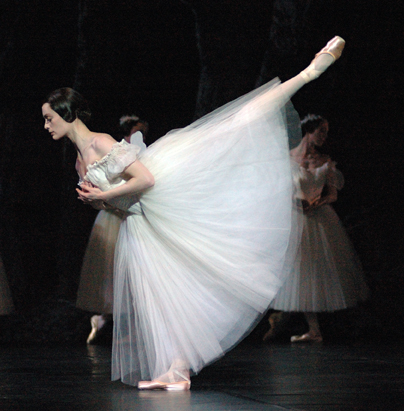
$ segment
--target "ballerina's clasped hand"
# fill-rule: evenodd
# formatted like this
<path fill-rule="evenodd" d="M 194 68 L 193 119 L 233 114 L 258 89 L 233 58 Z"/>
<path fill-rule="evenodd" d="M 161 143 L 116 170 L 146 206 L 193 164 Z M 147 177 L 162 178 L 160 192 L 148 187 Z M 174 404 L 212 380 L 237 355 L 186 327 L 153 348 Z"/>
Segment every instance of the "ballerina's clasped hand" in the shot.
<path fill-rule="evenodd" d="M 141 192 L 154 185 L 154 178 L 150 172 L 137 160 L 126 168 L 125 175 L 126 182 L 118 187 L 105 191 L 100 190 L 98 187 L 94 187 L 89 184 L 82 184 L 80 189 L 76 189 L 79 196 L 78 198 L 87 204 L 93 205 L 94 202 L 101 202 L 106 207 L 108 207 L 108 201 L 115 198 Z"/>
<path fill-rule="evenodd" d="M 94 187 L 89 186 L 91 185 L 83 184 L 80 189 L 76 189 L 76 190 L 78 194 L 78 198 L 84 202 L 84 203 L 92 205 L 93 207 L 98 209 L 98 205 L 103 206 L 107 206 L 106 200 L 102 194 L 106 194 L 99 189 L 100 188 Z"/>

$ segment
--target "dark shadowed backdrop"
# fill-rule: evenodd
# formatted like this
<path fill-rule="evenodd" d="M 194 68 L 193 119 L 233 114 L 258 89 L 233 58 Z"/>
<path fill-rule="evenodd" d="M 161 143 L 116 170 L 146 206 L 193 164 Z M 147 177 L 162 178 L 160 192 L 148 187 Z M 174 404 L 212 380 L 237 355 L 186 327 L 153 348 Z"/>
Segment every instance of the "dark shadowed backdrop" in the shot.
<path fill-rule="evenodd" d="M 301 117 L 311 111 L 324 115 L 330 122 L 329 141 L 324 149 L 336 160 L 347 181 L 335 207 L 348 230 L 364 265 L 372 294 L 357 321 L 363 324 L 363 335 L 403 336 L 403 225 L 401 192 L 403 185 L 403 101 L 401 80 L 403 52 L 401 45 L 403 38 L 399 2 L 360 1 L 243 0 L 66 0 L 62 2 L 40 0 L 20 1 L 3 0 L 0 5 L 0 130 L 1 236 L 0 248 L 16 308 L 15 314 L 4 320 L 0 340 L 5 343 L 86 341 L 89 314 L 75 309 L 74 305 L 83 255 L 96 212 L 76 199 L 77 176 L 74 169 L 75 152 L 70 142 L 54 142 L 42 127 L 41 106 L 47 94 L 54 89 L 67 86 L 77 88 L 90 102 L 93 113 L 91 129 L 117 135 L 118 118 L 123 114 L 135 113 L 150 123 L 149 144 L 172 129 L 184 126 L 215 108 L 251 90 L 276 76 L 286 80 L 305 68 L 317 52 L 336 34 L 346 39 L 347 45 L 341 60 L 317 81 L 307 86 L 292 99 Z"/>

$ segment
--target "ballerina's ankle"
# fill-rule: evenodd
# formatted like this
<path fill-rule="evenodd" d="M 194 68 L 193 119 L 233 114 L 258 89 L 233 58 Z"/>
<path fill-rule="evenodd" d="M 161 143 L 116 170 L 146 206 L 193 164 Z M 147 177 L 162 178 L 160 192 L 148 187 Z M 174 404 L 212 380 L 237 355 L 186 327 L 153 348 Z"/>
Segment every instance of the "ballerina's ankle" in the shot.
<path fill-rule="evenodd" d="M 338 36 L 333 37 L 326 45 L 315 57 L 309 66 L 304 70 L 300 74 L 303 78 L 306 83 L 307 83 L 319 77 L 322 73 L 326 71 L 329 66 L 339 59 L 345 46 L 345 40 Z"/>
<path fill-rule="evenodd" d="M 318 55 L 308 67 L 300 73 L 306 83 L 308 83 L 313 80 L 316 79 L 323 73 L 335 62 L 335 57 L 330 53 L 323 53 Z"/>

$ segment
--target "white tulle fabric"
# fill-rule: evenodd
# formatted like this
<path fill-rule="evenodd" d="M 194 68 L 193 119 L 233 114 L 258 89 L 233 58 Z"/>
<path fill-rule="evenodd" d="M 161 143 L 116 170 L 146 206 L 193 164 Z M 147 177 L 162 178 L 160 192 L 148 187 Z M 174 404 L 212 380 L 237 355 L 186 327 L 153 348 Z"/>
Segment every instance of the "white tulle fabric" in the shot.
<path fill-rule="evenodd" d="M 121 216 L 117 213 L 113 211 L 106 211 L 102 210 L 98 214 L 95 220 L 89 239 L 84 257 L 81 271 L 80 280 L 77 296 L 76 306 L 84 310 L 104 314 L 112 314 L 113 310 L 113 273 L 115 246 L 118 235 L 121 222 Z"/>
<path fill-rule="evenodd" d="M 114 335 L 112 359 L 112 378 L 134 385 L 140 379 L 154 379 L 167 372 L 174 363 L 198 372 L 203 366 L 221 356 L 251 330 L 260 314 L 265 312 L 293 264 L 299 239 L 299 226 L 293 200 L 293 187 L 289 155 L 286 107 L 294 113 L 277 80 L 217 110 L 185 128 L 172 131 L 149 147 L 139 158 L 155 177 L 155 186 L 140 195 L 116 199 L 111 204 L 128 212 L 122 222 L 115 253 L 114 312 Z M 89 168 L 85 179 L 104 190 L 123 183 L 120 173 L 136 158 L 136 150 L 124 142 L 116 144 L 108 155 Z"/>
<path fill-rule="evenodd" d="M 330 205 L 325 205 L 304 216 L 304 221 L 301 245 L 301 259 L 285 282 L 271 305 L 272 308 L 284 311 L 296 311 L 313 312 L 334 311 L 351 307 L 364 300 L 368 297 L 368 290 L 364 277 L 360 261 L 336 213 Z M 343 175 L 335 166 L 334 162 L 329 162 L 311 172 L 302 167 L 298 168 L 294 177 L 295 183 L 298 187 L 297 195 L 310 203 L 320 197 L 325 185 L 332 185 L 339 189 L 343 187 Z"/>
<path fill-rule="evenodd" d="M 9 314 L 13 311 L 14 308 L 9 287 L 1 256 L 0 257 L 0 315 L 4 315 Z"/>

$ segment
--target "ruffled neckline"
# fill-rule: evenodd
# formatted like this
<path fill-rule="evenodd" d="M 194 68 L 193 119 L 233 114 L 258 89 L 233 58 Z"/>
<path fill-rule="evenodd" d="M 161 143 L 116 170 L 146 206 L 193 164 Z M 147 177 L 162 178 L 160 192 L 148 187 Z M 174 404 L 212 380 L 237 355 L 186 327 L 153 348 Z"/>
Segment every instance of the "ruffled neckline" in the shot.
<path fill-rule="evenodd" d="M 300 166 L 301 169 L 312 175 L 316 176 L 323 171 L 327 171 L 327 172 L 334 167 L 335 167 L 336 163 L 337 162 L 330 161 L 328 161 L 326 162 L 320 166 L 311 169 Z"/>
<path fill-rule="evenodd" d="M 104 156 L 102 158 L 87 166 L 87 171 L 83 179 L 83 180 L 87 180 L 86 178 L 89 172 L 89 171 L 106 163 L 113 152 L 119 147 L 123 145 L 129 144 L 123 139 L 122 141 L 114 143 L 109 152 Z"/>

